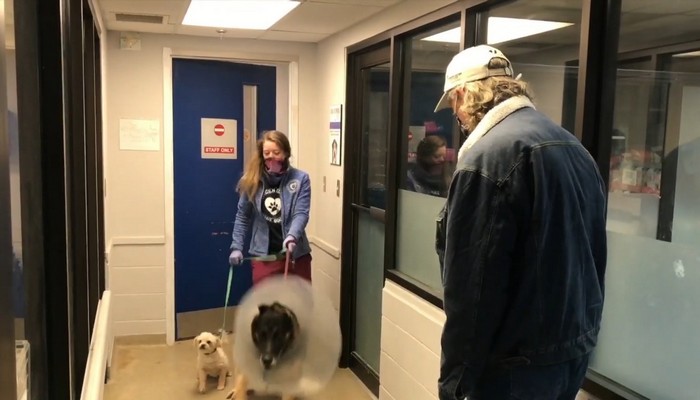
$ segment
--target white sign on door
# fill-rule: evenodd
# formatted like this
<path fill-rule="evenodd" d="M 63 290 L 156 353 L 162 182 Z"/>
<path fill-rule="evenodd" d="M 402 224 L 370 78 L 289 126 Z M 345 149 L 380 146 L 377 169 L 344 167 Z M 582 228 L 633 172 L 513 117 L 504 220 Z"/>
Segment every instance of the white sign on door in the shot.
<path fill-rule="evenodd" d="M 201 157 L 204 159 L 238 159 L 237 133 L 237 120 L 231 119 L 223 119 L 201 118 Z"/>

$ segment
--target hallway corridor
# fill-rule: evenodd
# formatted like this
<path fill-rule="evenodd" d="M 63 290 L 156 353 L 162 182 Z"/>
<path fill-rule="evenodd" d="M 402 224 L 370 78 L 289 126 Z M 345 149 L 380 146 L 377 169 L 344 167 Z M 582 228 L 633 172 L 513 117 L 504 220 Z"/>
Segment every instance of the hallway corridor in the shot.
<path fill-rule="evenodd" d="M 211 378 L 208 383 L 206 394 L 199 394 L 196 389 L 195 366 L 196 352 L 190 340 L 178 342 L 172 347 L 162 344 L 135 344 L 115 343 L 114 355 L 109 382 L 105 386 L 104 400 L 136 400 L 140 399 L 159 400 L 215 399 L 223 400 L 232 387 L 234 379 L 228 378 L 226 390 L 217 392 L 215 379 Z M 324 399 L 345 400 L 371 400 L 375 399 L 350 370 L 340 369 L 324 392 L 302 400 L 319 400 Z M 249 396 L 249 400 L 278 400 L 273 396 Z"/>

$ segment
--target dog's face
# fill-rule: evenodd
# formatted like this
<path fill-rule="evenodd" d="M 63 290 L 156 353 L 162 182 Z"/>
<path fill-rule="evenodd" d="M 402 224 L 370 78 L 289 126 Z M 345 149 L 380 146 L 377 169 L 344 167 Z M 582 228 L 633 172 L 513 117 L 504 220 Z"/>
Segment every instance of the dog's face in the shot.
<path fill-rule="evenodd" d="M 298 323 L 295 315 L 290 309 L 277 302 L 270 305 L 263 304 L 259 305 L 259 313 L 253 320 L 251 326 L 251 330 L 253 341 L 260 354 L 260 361 L 265 369 L 269 369 L 275 366 L 280 358 L 289 348 L 297 336 L 298 328 Z"/>
<path fill-rule="evenodd" d="M 207 355 L 209 355 L 215 352 L 217 348 L 221 347 L 221 339 L 217 336 L 209 332 L 202 332 L 194 339 L 194 343 L 200 353 Z"/>

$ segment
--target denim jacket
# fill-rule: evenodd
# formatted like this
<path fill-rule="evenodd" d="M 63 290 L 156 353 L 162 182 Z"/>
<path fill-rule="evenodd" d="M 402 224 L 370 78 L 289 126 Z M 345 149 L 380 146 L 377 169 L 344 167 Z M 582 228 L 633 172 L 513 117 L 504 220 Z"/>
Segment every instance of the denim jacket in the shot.
<path fill-rule="evenodd" d="M 311 191 L 310 180 L 308 174 L 291 166 L 280 182 L 282 207 L 282 237 L 285 238 L 290 235 L 296 239 L 297 246 L 293 255 L 295 259 L 310 253 L 311 249 L 305 230 L 309 218 Z M 247 195 L 243 193 L 240 194 L 230 249 L 242 251 L 246 234 L 252 225 L 252 233 L 250 247 L 248 252 L 252 255 L 258 256 L 267 254 L 269 245 L 269 228 L 261 212 L 262 184 L 255 195 L 255 200 L 251 202 Z"/>
<path fill-rule="evenodd" d="M 603 309 L 604 281 L 607 254 L 606 225 L 607 192 L 596 163 L 577 138 L 537 111 L 526 97 L 516 97 L 505 101 L 489 111 L 462 147 L 445 208 L 439 219 L 436 245 L 441 262 L 446 322 L 443 330 L 439 396 L 440 400 L 461 400 L 470 395 L 479 379 L 487 374 L 516 366 L 560 363 L 589 353 L 596 344 Z"/>

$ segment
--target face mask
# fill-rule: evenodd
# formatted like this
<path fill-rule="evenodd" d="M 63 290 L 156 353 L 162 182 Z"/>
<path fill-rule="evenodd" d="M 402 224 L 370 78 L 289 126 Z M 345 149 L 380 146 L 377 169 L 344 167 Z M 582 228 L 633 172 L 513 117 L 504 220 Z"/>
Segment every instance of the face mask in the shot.
<path fill-rule="evenodd" d="M 266 159 L 265 162 L 265 167 L 268 172 L 272 174 L 279 174 L 285 172 L 287 168 L 287 164 L 286 161 L 271 159 Z"/>

